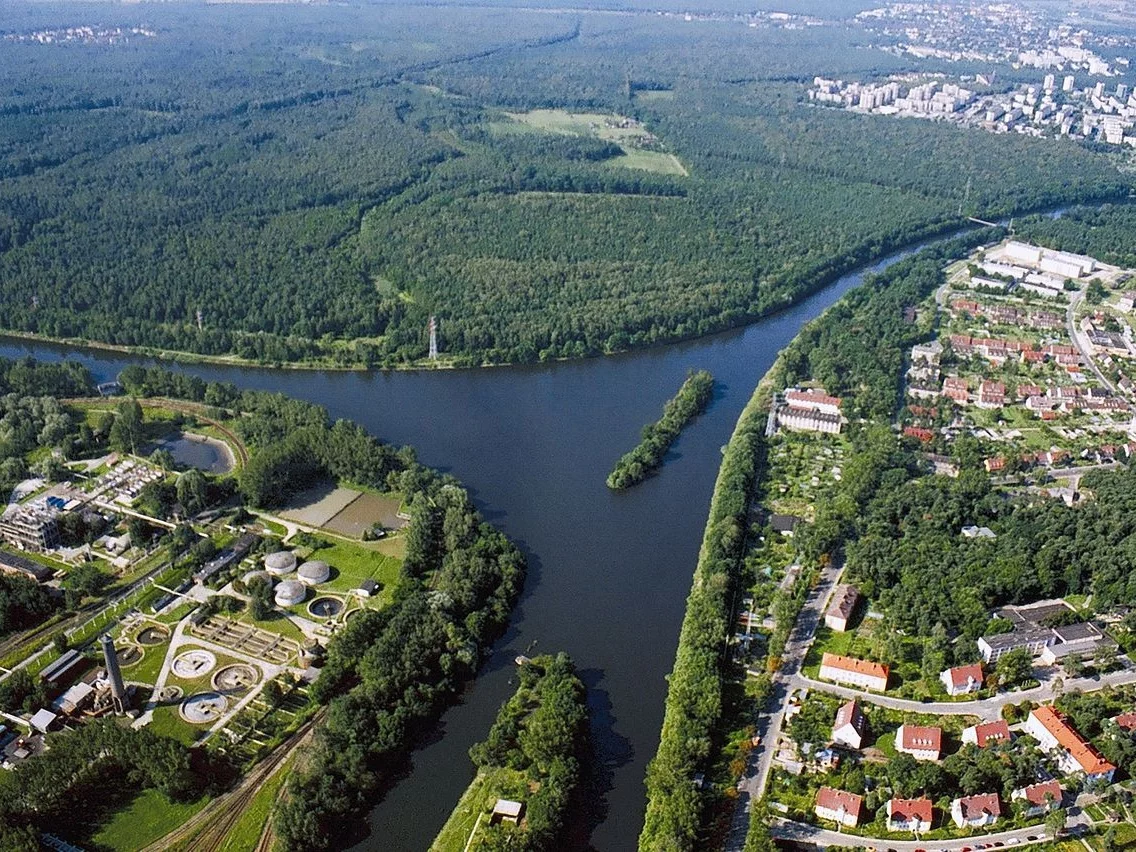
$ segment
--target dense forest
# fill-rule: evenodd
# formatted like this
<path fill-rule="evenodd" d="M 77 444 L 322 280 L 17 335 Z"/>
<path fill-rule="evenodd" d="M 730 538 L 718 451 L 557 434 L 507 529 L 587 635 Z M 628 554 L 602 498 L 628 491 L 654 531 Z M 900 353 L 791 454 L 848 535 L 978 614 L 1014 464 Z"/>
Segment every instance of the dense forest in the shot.
<path fill-rule="evenodd" d="M 1126 194 L 1130 184 L 1108 157 L 1071 145 L 813 109 L 802 103 L 803 82 L 816 74 L 868 75 L 935 64 L 864 49 L 868 34 L 847 22 L 799 31 L 716 21 L 692 25 L 656 15 L 609 16 L 542 11 L 349 5 L 319 8 L 148 6 L 99 8 L 101 24 L 147 27 L 153 32 L 115 45 L 53 45 L 0 40 L 0 78 L 7 92 L 0 129 L 0 299 L 5 327 L 23 332 L 256 360 L 395 365 L 424 358 L 428 317 L 438 317 L 442 355 L 456 364 L 576 357 L 706 333 L 776 309 L 848 268 L 922 236 L 958 226 L 958 211 L 991 216 Z M 503 109 L 563 108 L 618 114 L 641 122 L 688 174 L 654 172 L 607 139 L 562 136 L 509 118 Z M 48 7 L 23 7 L 4 23 L 9 34 L 80 22 Z M 853 4 L 820 2 L 823 13 L 847 16 Z"/>
<path fill-rule="evenodd" d="M 476 843 L 466 849 L 485 850 L 510 849 L 519 852 L 551 852 L 559 848 L 566 817 L 582 775 L 581 756 L 586 752 L 588 721 L 585 689 L 569 657 L 564 654 L 536 657 L 521 667 L 517 691 L 501 708 L 486 739 L 471 748 L 470 755 L 480 772 L 494 773 L 494 782 L 509 785 L 500 795 L 522 800 L 526 808 L 523 826 L 503 823 L 487 825 L 478 832 Z"/>
<path fill-rule="evenodd" d="M 713 396 L 714 379 L 707 370 L 690 373 L 674 397 L 666 402 L 661 419 L 642 428 L 641 441 L 634 449 L 623 455 L 607 478 L 607 485 L 613 489 L 623 489 L 641 482 L 663 463 L 666 454 L 687 424 L 706 409 Z"/>
<path fill-rule="evenodd" d="M 1064 251 L 1090 255 L 1100 261 L 1130 268 L 1136 267 L 1136 207 L 1122 204 L 1108 204 L 1095 208 L 1076 207 L 1063 213 L 1060 218 L 1029 217 L 1016 224 L 1016 236 L 1033 243 Z"/>

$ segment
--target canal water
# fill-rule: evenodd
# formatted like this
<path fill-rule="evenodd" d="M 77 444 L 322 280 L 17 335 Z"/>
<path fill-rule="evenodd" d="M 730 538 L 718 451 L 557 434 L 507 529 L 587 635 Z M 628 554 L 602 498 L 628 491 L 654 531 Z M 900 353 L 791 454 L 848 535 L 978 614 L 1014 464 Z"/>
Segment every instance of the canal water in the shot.
<path fill-rule="evenodd" d="M 722 449 L 755 385 L 800 328 L 862 279 L 863 270 L 846 276 L 793 308 L 740 330 L 615 357 L 538 366 L 461 371 L 347 373 L 288 371 L 220 366 L 168 366 L 212 380 L 230 381 L 242 387 L 278 391 L 326 406 L 333 416 L 354 419 L 384 441 L 415 446 L 422 462 L 454 473 L 468 486 L 485 517 L 508 533 L 526 551 L 531 571 L 508 630 L 461 701 L 443 715 L 433 737 L 415 752 L 406 777 L 377 804 L 370 816 L 370 835 L 356 849 L 377 852 L 425 851 L 473 775 L 467 749 L 488 732 L 498 706 L 512 692 L 515 655 L 567 651 L 575 660 L 587 685 L 601 782 L 589 814 L 577 825 L 571 849 L 633 850 L 643 820 L 645 766 L 657 747 L 666 687 Z M 624 493 L 612 493 L 603 483 L 616 458 L 636 444 L 642 426 L 655 418 L 691 368 L 711 370 L 719 384 L 712 406 L 681 435 L 660 474 Z M 80 360 L 102 381 L 111 379 L 134 358 L 116 354 L 0 339 L 0 356 Z M 888 256 L 870 269 L 884 268 L 911 251 Z"/>

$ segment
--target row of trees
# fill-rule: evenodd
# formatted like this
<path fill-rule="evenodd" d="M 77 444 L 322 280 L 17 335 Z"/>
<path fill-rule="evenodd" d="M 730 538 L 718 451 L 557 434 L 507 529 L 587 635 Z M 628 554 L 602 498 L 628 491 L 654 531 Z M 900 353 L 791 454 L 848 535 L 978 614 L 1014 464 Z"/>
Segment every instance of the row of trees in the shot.
<path fill-rule="evenodd" d="M 670 676 L 659 749 L 646 770 L 647 813 L 639 841 L 640 850 L 689 850 L 695 848 L 702 824 L 703 802 L 693 777 L 705 768 L 713 750 L 723 709 L 723 640 L 729 631 L 735 588 L 742 567 L 749 502 L 761 460 L 765 418 L 757 395 L 745 408 L 725 451 L 711 502 L 709 516 L 680 634 L 675 664 Z"/>
<path fill-rule="evenodd" d="M 713 396 L 714 379 L 708 371 L 703 370 L 689 373 L 676 395 L 666 402 L 661 419 L 642 428 L 640 444 L 621 457 L 607 479 L 608 487 L 616 490 L 630 487 L 642 481 L 663 463 L 666 453 L 687 425 L 707 407 Z"/>
<path fill-rule="evenodd" d="M 586 690 L 568 656 L 562 653 L 555 656 L 540 656 L 521 666 L 518 690 L 501 708 L 487 738 L 470 749 L 471 758 L 481 771 L 506 768 L 524 774 L 526 817 L 523 827 L 503 823 L 482 829 L 478 834 L 478 848 L 540 851 L 557 849 L 568 810 L 581 778 L 581 761 L 586 750 L 588 726 Z"/>

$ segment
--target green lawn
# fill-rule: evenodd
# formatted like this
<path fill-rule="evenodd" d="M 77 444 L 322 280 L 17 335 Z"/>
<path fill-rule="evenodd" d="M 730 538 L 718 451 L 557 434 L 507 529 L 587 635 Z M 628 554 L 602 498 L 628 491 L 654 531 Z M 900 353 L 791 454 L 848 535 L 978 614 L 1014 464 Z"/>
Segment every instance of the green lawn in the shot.
<path fill-rule="evenodd" d="M 158 706 L 154 711 L 152 721 L 146 726 L 150 731 L 174 740 L 188 746 L 194 745 L 201 734 L 205 733 L 205 726 L 191 726 L 182 719 L 178 711 L 178 704 Z"/>
<path fill-rule="evenodd" d="M 266 620 L 255 620 L 247 609 L 233 617 L 240 622 L 252 625 L 259 629 L 274 633 L 303 645 L 307 641 L 303 631 L 281 613 L 274 611 Z M 307 606 L 310 600 L 306 600 L 303 604 L 288 609 L 294 613 L 310 620 L 317 620 L 307 612 Z M 310 597 L 314 600 L 315 596 Z"/>
<path fill-rule="evenodd" d="M 122 669 L 123 676 L 126 680 L 154 685 L 156 681 L 170 646 L 170 640 L 159 645 L 149 646 L 140 646 L 144 652 L 143 658 L 137 663 Z"/>
<path fill-rule="evenodd" d="M 497 798 L 505 797 L 515 799 L 524 795 L 525 781 L 523 774 L 510 769 L 501 768 L 486 772 L 480 772 L 467 789 L 455 807 L 446 823 L 430 848 L 430 852 L 463 852 L 479 815 L 484 812 L 487 818 Z M 470 847 L 471 852 L 481 845 L 475 842 Z"/>
<path fill-rule="evenodd" d="M 321 547 L 312 554 L 310 558 L 326 561 L 332 568 L 332 579 L 318 588 L 317 592 L 321 590 L 347 592 L 358 587 L 365 579 L 375 579 L 383 585 L 382 600 L 387 603 L 399 577 L 400 560 L 383 553 L 383 542 L 351 543 L 343 540 L 320 537 L 327 546 Z"/>
<path fill-rule="evenodd" d="M 676 175 L 686 177 L 689 173 L 676 156 L 669 153 L 626 147 L 623 154 L 606 161 L 607 165 L 619 168 L 633 168 L 663 174 Z"/>
<path fill-rule="evenodd" d="M 206 805 L 209 799 L 205 797 L 191 803 L 171 803 L 160 793 L 151 789 L 143 790 L 126 808 L 117 812 L 109 822 L 100 828 L 92 838 L 100 848 L 114 849 L 118 852 L 128 852 L 139 849 L 160 838 L 182 824 Z"/>

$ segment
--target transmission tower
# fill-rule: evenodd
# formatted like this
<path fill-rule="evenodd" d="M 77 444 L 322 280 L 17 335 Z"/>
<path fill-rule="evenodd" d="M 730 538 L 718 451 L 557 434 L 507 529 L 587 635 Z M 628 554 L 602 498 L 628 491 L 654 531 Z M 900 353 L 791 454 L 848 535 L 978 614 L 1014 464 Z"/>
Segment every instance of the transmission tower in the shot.
<path fill-rule="evenodd" d="M 438 356 L 437 333 L 437 323 L 434 316 L 431 316 L 428 324 L 429 334 L 429 359 L 433 361 L 437 360 Z"/>

